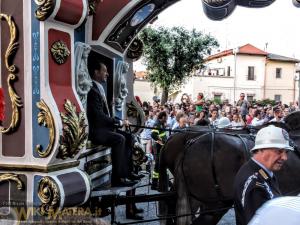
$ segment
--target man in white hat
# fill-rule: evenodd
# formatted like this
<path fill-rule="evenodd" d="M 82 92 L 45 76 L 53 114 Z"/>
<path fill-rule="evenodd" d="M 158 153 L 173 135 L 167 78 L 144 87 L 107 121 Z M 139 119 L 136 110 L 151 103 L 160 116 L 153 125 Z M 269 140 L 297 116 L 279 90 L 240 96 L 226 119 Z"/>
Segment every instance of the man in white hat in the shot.
<path fill-rule="evenodd" d="M 241 167 L 235 178 L 234 187 L 234 200 L 236 219 L 237 225 L 247 225 L 255 213 L 255 211 L 267 201 L 281 195 L 275 176 L 272 172 L 280 170 L 283 164 L 287 159 L 287 150 L 294 150 L 289 144 L 289 138 L 288 134 L 284 129 L 273 126 L 269 126 L 260 130 L 257 134 L 255 141 L 255 146 L 251 150 L 253 155 L 251 159 Z"/>

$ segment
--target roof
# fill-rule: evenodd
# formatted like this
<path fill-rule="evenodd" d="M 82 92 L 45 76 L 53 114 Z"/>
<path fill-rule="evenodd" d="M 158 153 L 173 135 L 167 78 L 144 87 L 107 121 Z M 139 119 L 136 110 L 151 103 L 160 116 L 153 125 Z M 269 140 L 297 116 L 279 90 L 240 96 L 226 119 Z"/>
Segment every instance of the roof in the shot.
<path fill-rule="evenodd" d="M 148 75 L 146 71 L 137 71 L 139 72 L 135 72 L 135 78 L 138 79 L 146 79 L 147 75 Z"/>
<path fill-rule="evenodd" d="M 266 56 L 268 53 L 250 44 L 246 44 L 246 45 L 239 47 L 238 55 L 239 54 L 243 54 L 258 55 L 262 55 Z"/>
<path fill-rule="evenodd" d="M 300 61 L 299 59 L 292 58 L 279 55 L 271 53 L 270 52 L 267 56 L 268 59 L 271 60 L 277 61 L 290 62 L 299 63 Z"/>
<path fill-rule="evenodd" d="M 238 51 L 237 54 L 241 54 L 256 55 L 260 55 L 264 56 L 268 55 L 268 53 L 250 44 L 248 44 L 238 47 Z M 229 55 L 233 55 L 233 49 L 229 49 L 218 53 L 214 55 L 212 55 L 206 58 L 205 61 L 207 61 L 218 58 Z"/>

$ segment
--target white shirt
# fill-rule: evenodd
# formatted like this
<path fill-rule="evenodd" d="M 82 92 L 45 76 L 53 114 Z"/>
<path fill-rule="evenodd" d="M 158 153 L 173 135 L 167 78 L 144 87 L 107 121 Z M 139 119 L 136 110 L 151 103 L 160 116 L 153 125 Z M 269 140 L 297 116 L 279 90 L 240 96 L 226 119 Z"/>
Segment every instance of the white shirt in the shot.
<path fill-rule="evenodd" d="M 232 129 L 237 130 L 242 130 L 244 125 L 242 122 L 238 122 L 232 121 L 231 122 Z"/>
<path fill-rule="evenodd" d="M 256 117 L 254 117 L 251 122 L 251 125 L 254 126 L 260 126 L 264 124 L 265 122 L 265 120 L 263 119 L 260 120 Z"/>
<path fill-rule="evenodd" d="M 218 124 L 219 119 L 212 120 L 211 116 L 209 119 L 210 123 L 210 125 L 217 126 Z"/>
<path fill-rule="evenodd" d="M 275 116 L 274 118 L 269 121 L 270 122 L 281 122 L 284 123 L 284 121 L 282 117 L 279 121 L 277 121 L 276 117 Z"/>

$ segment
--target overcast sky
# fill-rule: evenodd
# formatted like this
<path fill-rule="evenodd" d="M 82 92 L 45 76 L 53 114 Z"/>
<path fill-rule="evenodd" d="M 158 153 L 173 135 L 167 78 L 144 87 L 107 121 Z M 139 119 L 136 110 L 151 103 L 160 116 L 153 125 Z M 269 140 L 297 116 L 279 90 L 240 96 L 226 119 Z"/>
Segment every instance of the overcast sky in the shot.
<path fill-rule="evenodd" d="M 267 48 L 268 52 L 296 58 L 300 59 L 300 8 L 296 8 L 292 3 L 292 0 L 277 0 L 271 5 L 267 7 L 258 9 L 258 8 L 253 9 L 237 6 L 231 15 L 227 18 L 221 21 L 213 21 L 207 18 L 203 11 L 201 0 L 181 0 L 162 12 L 158 17 L 153 26 L 164 26 L 168 27 L 177 26 L 182 26 L 188 29 L 196 29 L 212 35 L 220 42 L 220 51 L 227 49 L 234 48 L 249 43 L 263 50 L 265 49 L 265 43 L 268 43 Z M 134 68 L 139 71 L 139 63 L 137 63 Z"/>

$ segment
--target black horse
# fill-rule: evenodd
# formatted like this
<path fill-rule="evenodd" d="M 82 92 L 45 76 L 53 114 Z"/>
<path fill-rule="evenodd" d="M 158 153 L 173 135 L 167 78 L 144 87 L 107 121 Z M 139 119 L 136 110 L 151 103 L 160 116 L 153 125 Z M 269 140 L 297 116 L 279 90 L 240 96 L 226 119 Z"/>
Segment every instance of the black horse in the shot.
<path fill-rule="evenodd" d="M 233 184 L 234 178 L 239 169 L 250 157 L 249 151 L 254 145 L 254 136 L 246 130 L 238 131 L 204 129 L 200 129 L 198 132 L 190 131 L 183 133 L 174 134 L 166 143 L 161 153 L 160 166 L 160 191 L 169 191 L 168 183 L 167 168 L 174 175 L 174 187 L 177 193 L 177 199 L 175 212 L 178 216 L 188 214 L 194 214 L 204 212 L 198 216 L 190 216 L 180 217 L 176 220 L 178 225 L 186 225 L 191 223 L 204 225 L 206 224 L 215 225 L 233 204 Z M 288 159 L 283 168 L 277 175 L 280 184 L 280 188 L 284 194 L 297 194 L 300 190 L 300 162 L 299 151 L 289 153 Z M 166 208 L 166 204 L 160 203 L 161 214 L 171 213 L 171 204 Z M 296 144 L 300 144 L 300 132 L 295 132 L 291 136 Z"/>

